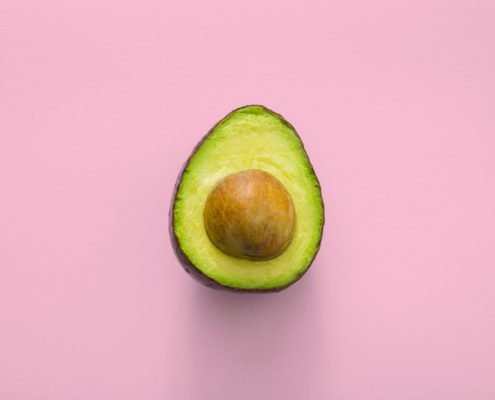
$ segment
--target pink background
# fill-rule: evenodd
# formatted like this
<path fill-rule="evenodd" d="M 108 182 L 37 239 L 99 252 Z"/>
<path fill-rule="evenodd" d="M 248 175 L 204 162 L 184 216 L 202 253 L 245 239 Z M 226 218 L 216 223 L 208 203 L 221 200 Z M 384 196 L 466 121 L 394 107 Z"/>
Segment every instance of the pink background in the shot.
<path fill-rule="evenodd" d="M 3 1 L 0 5 L 0 392 L 1 400 L 265 400 L 491 400 L 495 398 L 495 4 L 491 1 L 226 1 Z M 282 113 L 300 132 L 320 178 L 327 207 L 327 222 L 322 249 L 313 267 L 302 281 L 281 294 L 258 296 L 215 292 L 194 282 L 182 270 L 173 256 L 167 233 L 169 199 L 178 170 L 197 140 L 219 119 L 235 107 L 258 102 Z"/>

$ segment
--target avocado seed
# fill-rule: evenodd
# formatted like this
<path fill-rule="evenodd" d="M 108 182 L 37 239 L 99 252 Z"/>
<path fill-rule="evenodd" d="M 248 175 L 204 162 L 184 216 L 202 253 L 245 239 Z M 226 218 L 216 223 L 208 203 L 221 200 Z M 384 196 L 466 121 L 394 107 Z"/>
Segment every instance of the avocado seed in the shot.
<path fill-rule="evenodd" d="M 282 183 L 269 173 L 258 169 L 249 169 L 226 176 L 213 188 L 208 197 L 204 211 L 204 223 L 207 235 L 213 244 L 225 254 L 235 257 L 261 261 L 277 257 L 285 250 L 290 243 L 294 234 L 296 218 L 292 198 Z"/>

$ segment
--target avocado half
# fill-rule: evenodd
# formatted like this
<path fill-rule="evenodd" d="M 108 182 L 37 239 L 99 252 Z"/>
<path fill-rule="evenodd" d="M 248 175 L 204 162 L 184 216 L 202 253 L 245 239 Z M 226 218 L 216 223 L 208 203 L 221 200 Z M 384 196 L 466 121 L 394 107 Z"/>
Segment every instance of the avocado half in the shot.
<path fill-rule="evenodd" d="M 319 182 L 300 138 L 293 126 L 280 115 L 260 105 L 249 105 L 234 110 L 214 126 L 196 146 L 179 174 L 174 191 L 170 209 L 169 228 L 173 249 L 183 267 L 191 276 L 208 287 L 240 292 L 269 292 L 280 291 L 297 281 L 309 268 L 319 249 L 322 237 L 324 221 L 324 206 Z M 247 170 L 260 170 L 269 174 L 282 184 L 290 195 L 296 219 L 294 231 L 290 242 L 280 255 L 268 259 L 254 259 L 233 257 L 221 250 L 212 242 L 205 228 L 205 208 L 210 194 L 224 178 Z"/>

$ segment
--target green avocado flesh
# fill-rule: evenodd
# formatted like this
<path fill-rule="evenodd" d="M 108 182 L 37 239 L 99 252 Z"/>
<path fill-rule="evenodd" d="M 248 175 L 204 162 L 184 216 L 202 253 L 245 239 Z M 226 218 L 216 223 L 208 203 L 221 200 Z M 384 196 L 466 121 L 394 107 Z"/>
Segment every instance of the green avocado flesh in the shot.
<path fill-rule="evenodd" d="M 324 211 L 319 183 L 300 139 L 292 126 L 279 115 L 262 106 L 246 106 L 231 113 L 215 126 L 196 149 L 185 168 L 178 186 L 173 209 L 173 228 L 180 250 L 193 266 L 208 278 L 225 287 L 242 290 L 268 290 L 286 287 L 299 278 L 309 267 L 319 248 L 324 220 Z M 297 222 L 292 240 L 283 253 L 275 258 L 259 261 L 232 257 L 223 253 L 210 241 L 205 229 L 203 214 L 208 196 L 217 183 L 226 176 L 246 169 L 259 169 L 270 173 L 284 185 L 292 198 Z"/>

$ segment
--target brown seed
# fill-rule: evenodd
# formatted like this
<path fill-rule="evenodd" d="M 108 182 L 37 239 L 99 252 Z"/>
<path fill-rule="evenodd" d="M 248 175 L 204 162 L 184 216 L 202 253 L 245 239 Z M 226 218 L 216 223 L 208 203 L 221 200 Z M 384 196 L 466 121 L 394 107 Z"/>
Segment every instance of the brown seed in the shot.
<path fill-rule="evenodd" d="M 272 175 L 259 169 L 249 169 L 229 175 L 220 181 L 209 194 L 204 211 L 204 223 L 207 234 L 212 243 L 223 252 L 234 257 L 255 260 L 266 260 L 277 257 L 285 250 L 292 240 L 294 234 L 296 218 L 293 203 L 290 195 L 281 182 Z"/>

